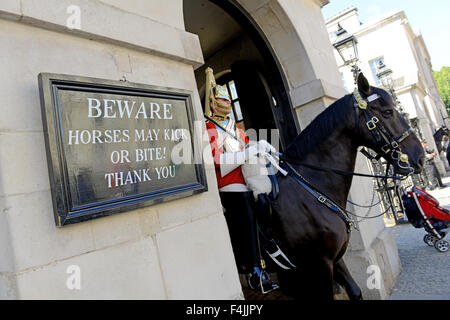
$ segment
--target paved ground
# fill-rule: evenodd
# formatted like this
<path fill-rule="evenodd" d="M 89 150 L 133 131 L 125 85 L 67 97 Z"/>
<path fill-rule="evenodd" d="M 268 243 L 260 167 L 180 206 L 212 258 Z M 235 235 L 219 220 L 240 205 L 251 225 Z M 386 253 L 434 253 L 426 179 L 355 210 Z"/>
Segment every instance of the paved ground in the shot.
<path fill-rule="evenodd" d="M 443 253 L 439 252 L 433 247 L 429 247 L 423 241 L 423 236 L 427 233 L 422 229 L 417 229 L 409 224 L 402 224 L 392 227 L 396 240 L 402 265 L 402 272 L 397 280 L 390 299 L 393 300 L 450 300 L 450 251 Z M 439 200 L 440 204 L 450 210 L 450 173 L 442 180 L 446 184 L 446 188 L 430 191 L 429 193 Z M 450 237 L 448 235 L 446 240 L 450 241 Z"/>

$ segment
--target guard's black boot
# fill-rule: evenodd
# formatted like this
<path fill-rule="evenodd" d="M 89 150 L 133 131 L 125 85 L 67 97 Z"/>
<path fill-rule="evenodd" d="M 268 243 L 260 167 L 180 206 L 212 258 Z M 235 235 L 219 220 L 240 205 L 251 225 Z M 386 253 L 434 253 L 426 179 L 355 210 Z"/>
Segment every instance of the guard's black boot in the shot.
<path fill-rule="evenodd" d="M 270 238 L 274 237 L 273 236 L 271 210 L 271 204 L 269 196 L 264 193 L 260 193 L 255 202 L 255 208 L 257 220 L 259 227 L 263 233 Z"/>
<path fill-rule="evenodd" d="M 289 260 L 288 258 L 280 248 L 280 243 L 276 238 L 271 225 L 271 206 L 270 199 L 267 194 L 259 194 L 257 200 L 255 204 L 256 208 L 260 239 L 262 246 L 267 253 L 274 262 L 280 267 L 286 270 L 297 268 Z"/>
<path fill-rule="evenodd" d="M 249 274 L 247 280 L 249 288 L 253 289 L 254 290 L 261 290 L 262 293 L 265 294 L 275 290 L 279 288 L 279 286 L 271 281 L 267 272 L 263 271 L 258 267 L 255 267 L 253 273 Z"/>

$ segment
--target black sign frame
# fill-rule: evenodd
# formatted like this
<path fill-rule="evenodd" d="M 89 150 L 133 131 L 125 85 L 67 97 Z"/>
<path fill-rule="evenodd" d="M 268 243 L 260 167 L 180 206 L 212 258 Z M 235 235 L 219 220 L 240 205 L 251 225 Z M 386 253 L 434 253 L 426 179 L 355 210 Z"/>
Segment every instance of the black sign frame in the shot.
<path fill-rule="evenodd" d="M 134 197 L 120 198 L 104 203 L 98 203 L 76 210 L 70 210 L 68 176 L 65 155 L 63 149 L 61 133 L 63 129 L 60 117 L 60 102 L 58 98 L 58 90 L 62 89 L 76 91 L 102 93 L 119 94 L 152 98 L 159 98 L 181 100 L 185 102 L 191 140 L 194 155 L 202 155 L 201 148 L 201 143 L 194 135 L 194 126 L 195 114 L 192 100 L 193 92 L 187 90 L 153 86 L 144 84 L 69 75 L 48 73 L 39 73 L 38 78 L 45 145 L 55 221 L 56 225 L 59 227 L 92 219 L 132 210 L 182 198 L 191 196 L 208 190 L 206 175 L 203 160 L 196 158 L 194 166 L 196 180 L 190 183 L 156 191 L 149 194 L 138 195 Z"/>

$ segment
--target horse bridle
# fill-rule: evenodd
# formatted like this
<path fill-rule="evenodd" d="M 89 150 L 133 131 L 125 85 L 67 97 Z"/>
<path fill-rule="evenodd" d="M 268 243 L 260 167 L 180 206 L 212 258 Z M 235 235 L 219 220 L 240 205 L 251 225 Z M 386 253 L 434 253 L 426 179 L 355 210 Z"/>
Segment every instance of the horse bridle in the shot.
<path fill-rule="evenodd" d="M 371 133 L 375 141 L 380 147 L 380 148 L 384 153 L 384 155 L 390 154 L 392 160 L 397 162 L 398 167 L 409 170 L 411 171 L 408 175 L 413 173 L 414 171 L 409 162 L 408 155 L 401 152 L 400 143 L 403 141 L 414 132 L 412 128 L 408 129 L 398 137 L 394 138 L 391 133 L 387 130 L 383 124 L 369 109 L 369 103 L 379 98 L 379 95 L 375 93 L 364 99 L 356 88 L 353 94 L 354 102 L 355 100 L 354 106 L 356 111 L 361 110 L 365 118 L 367 128 Z M 356 124 L 355 130 L 359 126 Z M 359 119 L 357 114 L 357 119 Z"/>

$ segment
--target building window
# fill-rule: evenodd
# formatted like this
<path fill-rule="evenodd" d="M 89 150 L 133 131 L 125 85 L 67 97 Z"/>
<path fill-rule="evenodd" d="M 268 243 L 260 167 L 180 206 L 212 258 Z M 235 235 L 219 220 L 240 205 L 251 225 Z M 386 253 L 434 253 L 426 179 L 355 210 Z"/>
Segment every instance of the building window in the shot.
<path fill-rule="evenodd" d="M 375 83 L 377 86 L 381 85 L 381 81 L 377 76 L 378 71 L 379 73 L 379 65 L 381 60 L 384 64 L 384 57 L 382 57 L 369 61 L 369 63 Z"/>
<path fill-rule="evenodd" d="M 230 116 L 237 122 L 243 121 L 243 117 L 237 93 L 234 80 L 232 80 L 227 82 L 227 88 L 231 96 L 233 110 L 233 114 Z"/>

